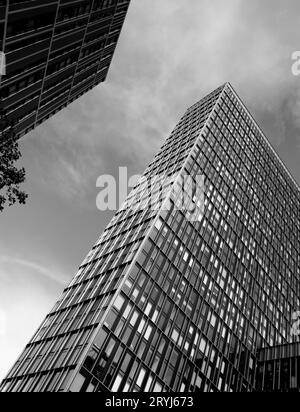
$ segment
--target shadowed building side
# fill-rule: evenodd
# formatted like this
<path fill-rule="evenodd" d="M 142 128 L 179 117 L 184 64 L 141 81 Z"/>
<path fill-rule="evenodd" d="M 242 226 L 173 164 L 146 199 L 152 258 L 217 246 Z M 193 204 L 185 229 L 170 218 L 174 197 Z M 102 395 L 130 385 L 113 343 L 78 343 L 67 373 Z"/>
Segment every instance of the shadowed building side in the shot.
<path fill-rule="evenodd" d="M 14 0 L 0 0 L 0 17 L 1 51 L 5 53 L 6 59 L 6 75 L 0 79 L 0 90 L 1 106 L 6 112 L 10 120 L 14 122 L 16 131 L 19 136 L 24 135 L 82 95 L 105 80 L 113 57 L 129 5 L 130 0 L 30 0 L 26 1 Z"/>

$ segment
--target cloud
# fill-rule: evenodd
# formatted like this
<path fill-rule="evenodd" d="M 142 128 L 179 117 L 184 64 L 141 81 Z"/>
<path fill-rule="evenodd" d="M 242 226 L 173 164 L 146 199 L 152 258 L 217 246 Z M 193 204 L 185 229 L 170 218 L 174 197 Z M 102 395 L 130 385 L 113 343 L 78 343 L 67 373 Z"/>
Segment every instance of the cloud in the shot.
<path fill-rule="evenodd" d="M 37 129 L 24 139 L 23 150 L 35 159 L 31 167 L 31 179 L 37 179 L 45 187 L 68 200 L 76 200 L 79 207 L 83 205 L 95 187 L 96 178 L 103 173 L 115 173 L 116 167 L 129 165 L 133 173 L 141 173 L 148 162 L 189 104 L 202 96 L 198 92 L 192 100 L 187 98 L 201 77 L 203 70 L 203 56 L 208 49 L 213 51 L 212 55 L 218 62 L 219 37 L 230 32 L 229 28 L 234 21 L 239 1 L 234 0 L 226 7 L 221 3 L 217 19 L 207 1 L 200 7 L 190 10 L 179 1 L 168 1 L 165 6 L 155 0 L 153 4 L 142 2 L 133 3 L 112 66 L 107 82 L 89 93 Z M 207 88 L 218 86 L 219 80 L 216 75 Z M 204 24 L 206 20 L 213 24 L 206 33 Z"/>
<path fill-rule="evenodd" d="M 36 330 L 59 296 L 67 282 L 61 281 L 67 278 L 62 276 L 36 262 L 32 262 L 17 258 L 8 256 L 1 256 L 0 259 L 0 380 L 4 377 L 6 373 L 35 332 Z"/>
<path fill-rule="evenodd" d="M 7 256 L 0 256 L 0 276 L 4 273 L 5 269 L 10 271 L 11 267 L 15 268 L 19 265 L 20 269 L 31 270 L 31 275 L 35 275 L 44 277 L 59 284 L 64 285 L 68 282 L 68 279 L 64 276 L 60 274 L 55 270 L 52 270 L 43 266 L 40 264 L 35 262 L 27 261 L 23 259 Z"/>
<path fill-rule="evenodd" d="M 300 86 L 299 89 L 295 91 L 295 92 L 290 101 L 290 106 L 289 108 L 291 113 L 291 117 L 295 127 L 298 129 L 300 129 Z M 297 134 L 299 140 L 299 133 L 298 135 Z"/>

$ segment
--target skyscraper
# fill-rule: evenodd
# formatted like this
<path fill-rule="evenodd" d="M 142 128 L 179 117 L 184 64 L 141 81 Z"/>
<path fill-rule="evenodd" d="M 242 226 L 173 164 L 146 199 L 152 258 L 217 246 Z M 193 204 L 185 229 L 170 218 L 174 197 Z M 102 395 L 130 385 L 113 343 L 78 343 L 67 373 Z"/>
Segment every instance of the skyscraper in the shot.
<path fill-rule="evenodd" d="M 136 186 L 85 259 L 76 275 L 2 383 L 1 391 L 113 391 L 161 392 L 252 391 L 257 389 L 257 363 L 260 349 L 289 342 L 292 314 L 299 306 L 299 255 L 300 203 L 299 188 L 232 87 L 228 82 L 188 109 Z"/>
<path fill-rule="evenodd" d="M 88 91 L 105 80 L 110 66 L 124 20 L 131 0 L 46 0 L 40 1 L 0 0 L 0 51 L 5 52 L 6 62 L 6 75 L 0 78 L 2 106 L 7 112 L 9 120 L 16 122 L 16 132 L 21 136 L 35 127 Z"/>

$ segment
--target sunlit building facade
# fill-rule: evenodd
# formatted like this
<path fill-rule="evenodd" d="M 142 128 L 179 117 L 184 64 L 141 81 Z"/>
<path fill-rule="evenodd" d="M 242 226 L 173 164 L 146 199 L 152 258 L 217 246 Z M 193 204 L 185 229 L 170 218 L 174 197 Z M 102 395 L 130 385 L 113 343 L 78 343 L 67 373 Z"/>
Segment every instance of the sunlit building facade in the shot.
<path fill-rule="evenodd" d="M 105 80 L 110 66 L 126 15 L 130 0 L 0 0 L 0 39 L 1 51 L 5 53 L 6 59 L 6 75 L 0 78 L 0 89 L 1 105 L 5 110 L 10 121 L 14 122 L 16 131 L 20 137 L 35 127 L 88 91 Z"/>
<path fill-rule="evenodd" d="M 298 187 L 232 87 L 228 82 L 188 109 L 138 183 L 90 252 L 72 281 L 2 383 L 1 391 L 128 392 L 224 392 L 257 391 L 257 379 L 258 349 L 288 343 L 293 313 L 299 306 L 300 195 Z M 180 203 L 181 183 L 186 175 L 190 177 L 184 196 L 184 204 Z M 154 180 L 150 190 L 147 182 Z"/>

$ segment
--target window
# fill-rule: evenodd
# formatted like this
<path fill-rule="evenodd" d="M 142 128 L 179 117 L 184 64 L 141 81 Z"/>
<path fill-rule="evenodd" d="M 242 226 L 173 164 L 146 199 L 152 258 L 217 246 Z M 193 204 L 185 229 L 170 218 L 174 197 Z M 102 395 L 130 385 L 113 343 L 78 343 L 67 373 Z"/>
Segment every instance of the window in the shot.
<path fill-rule="evenodd" d="M 156 222 L 155 224 L 155 228 L 158 230 L 160 230 L 163 224 L 163 222 L 160 217 Z"/>
<path fill-rule="evenodd" d="M 105 355 L 108 359 L 110 357 L 114 349 L 116 344 L 116 340 L 113 338 L 111 338 L 108 343 L 105 351 Z"/>
<path fill-rule="evenodd" d="M 146 323 L 144 319 L 142 319 L 139 325 L 138 329 L 138 333 L 142 333 L 145 323 Z"/>
<path fill-rule="evenodd" d="M 163 388 L 161 384 L 157 382 L 154 387 L 154 390 L 152 391 L 157 392 L 162 392 L 162 390 Z"/>
<path fill-rule="evenodd" d="M 119 311 L 120 311 L 125 301 L 125 299 L 121 296 L 119 295 L 114 303 L 114 307 Z"/>
<path fill-rule="evenodd" d="M 107 328 L 111 330 L 117 317 L 117 313 L 113 310 L 111 311 L 110 311 L 105 320 L 104 324 Z"/>
<path fill-rule="evenodd" d="M 176 344 L 179 336 L 179 335 L 178 331 L 176 330 L 177 329 L 173 330 L 171 338 Z"/>
<path fill-rule="evenodd" d="M 150 375 L 147 382 L 146 387 L 145 386 L 144 392 L 149 392 L 151 385 L 153 381 L 153 377 Z"/>
<path fill-rule="evenodd" d="M 200 348 L 199 348 L 202 353 L 204 353 L 205 348 L 206 344 L 205 340 L 203 339 L 201 339 Z"/>
<path fill-rule="evenodd" d="M 210 322 L 213 328 L 214 326 L 215 328 L 216 323 L 216 319 L 217 320 L 215 315 L 212 315 L 212 317 L 210 321 Z"/>
<path fill-rule="evenodd" d="M 127 305 L 127 306 L 123 314 L 123 316 L 126 320 L 127 319 L 132 308 L 132 305 L 131 304 Z"/>
<path fill-rule="evenodd" d="M 118 374 L 112 388 L 112 392 L 117 392 L 121 384 L 123 378 L 122 375 Z"/>
<path fill-rule="evenodd" d="M 137 383 L 137 385 L 141 387 L 146 373 L 146 371 L 143 367 L 140 372 L 136 383 Z"/>
<path fill-rule="evenodd" d="M 189 253 L 187 252 L 185 252 L 184 256 L 184 260 L 186 263 L 189 257 Z"/>
<path fill-rule="evenodd" d="M 71 392 L 80 392 L 81 389 L 85 381 L 85 377 L 83 376 L 79 373 L 76 377 L 71 386 L 70 391 Z"/>
<path fill-rule="evenodd" d="M 150 326 L 149 325 L 146 331 L 145 336 L 144 336 L 147 341 L 150 337 L 152 331 L 152 327 Z"/>
<path fill-rule="evenodd" d="M 130 323 L 133 327 L 135 325 L 139 315 L 138 312 L 135 311 L 132 316 L 130 322 Z"/>
<path fill-rule="evenodd" d="M 95 345 L 99 348 L 101 348 L 107 336 L 107 333 L 103 330 L 101 330 L 98 334 L 94 342 L 94 346 Z"/>
<path fill-rule="evenodd" d="M 146 307 L 145 311 L 145 315 L 148 316 L 149 316 L 150 313 L 152 308 L 152 304 L 149 302 Z"/>

